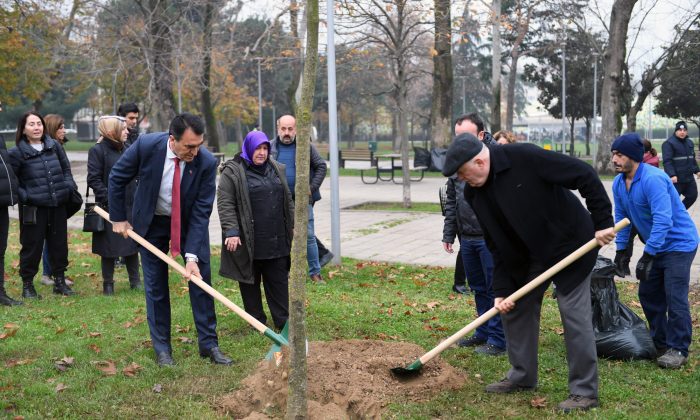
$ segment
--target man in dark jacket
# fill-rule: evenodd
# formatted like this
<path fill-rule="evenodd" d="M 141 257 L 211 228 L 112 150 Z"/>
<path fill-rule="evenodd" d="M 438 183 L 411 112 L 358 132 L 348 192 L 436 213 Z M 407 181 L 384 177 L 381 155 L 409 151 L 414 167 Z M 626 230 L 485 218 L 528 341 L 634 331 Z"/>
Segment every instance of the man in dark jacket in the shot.
<path fill-rule="evenodd" d="M 131 102 L 120 104 L 118 109 L 117 114 L 125 119 L 126 121 L 128 131 L 127 144 L 133 144 L 139 136 L 138 123 L 139 115 L 140 111 L 136 103 Z"/>
<path fill-rule="evenodd" d="M 664 170 L 669 176 L 679 194 L 683 196 L 683 203 L 687 210 L 696 200 L 698 195 L 696 182 L 693 176 L 695 173 L 700 179 L 700 169 L 695 158 L 695 154 L 693 141 L 687 137 L 687 124 L 683 121 L 677 121 L 675 128 L 674 135 L 668 138 L 662 145 L 662 151 Z"/>
<path fill-rule="evenodd" d="M 310 157 L 309 164 L 310 174 L 309 178 L 310 182 L 308 209 L 307 254 L 307 260 L 309 268 L 309 277 L 316 283 L 324 283 L 320 273 L 321 267 L 319 260 L 319 254 L 314 231 L 314 217 L 313 206 L 321 197 L 319 189 L 325 177 L 327 168 L 325 161 L 316 150 L 314 146 L 310 144 Z M 270 156 L 274 159 L 285 165 L 287 182 L 294 198 L 296 178 L 296 119 L 290 115 L 284 115 L 277 120 L 277 128 L 278 136 L 272 141 Z"/>
<path fill-rule="evenodd" d="M 530 144 L 513 144 L 508 146 L 484 145 L 468 133 L 456 138 L 448 150 L 443 175 L 450 176 L 457 172 L 459 179 L 466 181 L 465 196 L 477 216 L 494 259 L 494 277 L 495 307 L 500 311 L 507 342 L 507 350 L 511 367 L 505 379 L 487 386 L 486 392 L 507 393 L 534 388 L 537 384 L 537 354 L 541 305 L 548 282 L 526 295 L 517 304 L 505 298 L 595 236 L 601 246 L 614 240 L 612 207 L 604 187 L 590 165 L 565 155 L 547 151 Z M 557 286 L 557 300 L 563 324 L 569 370 L 569 398 L 558 405 L 565 413 L 577 409 L 585 410 L 598 406 L 597 356 L 591 316 L 590 275 L 598 251 L 591 251 L 551 278 Z M 586 201 L 587 210 L 573 193 L 575 188 Z"/>
<path fill-rule="evenodd" d="M 8 206 L 13 206 L 17 204 L 19 199 L 18 194 L 18 181 L 12 168 L 7 151 L 4 138 L 0 133 L 0 250 L 2 255 L 0 255 L 0 305 L 9 306 L 21 305 L 23 302 L 15 300 L 8 296 L 4 286 L 4 260 L 9 230 L 9 223 Z"/>

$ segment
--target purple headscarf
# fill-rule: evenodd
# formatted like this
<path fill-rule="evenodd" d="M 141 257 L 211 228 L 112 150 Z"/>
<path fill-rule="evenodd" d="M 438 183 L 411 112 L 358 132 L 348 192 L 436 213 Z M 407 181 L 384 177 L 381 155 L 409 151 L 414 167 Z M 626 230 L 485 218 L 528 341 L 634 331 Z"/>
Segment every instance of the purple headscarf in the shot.
<path fill-rule="evenodd" d="M 241 155 L 241 157 L 253 165 L 252 158 L 254 152 L 261 144 L 266 143 L 268 144 L 268 150 L 270 146 L 270 142 L 267 138 L 264 132 L 260 131 L 250 131 L 246 136 L 244 140 Z"/>

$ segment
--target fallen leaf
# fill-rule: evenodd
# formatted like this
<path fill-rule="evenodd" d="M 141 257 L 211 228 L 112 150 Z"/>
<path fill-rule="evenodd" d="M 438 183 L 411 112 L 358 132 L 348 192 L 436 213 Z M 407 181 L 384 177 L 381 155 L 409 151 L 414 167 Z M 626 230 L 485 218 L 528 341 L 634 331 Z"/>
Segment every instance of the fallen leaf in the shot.
<path fill-rule="evenodd" d="M 373 285 L 368 283 L 360 283 L 359 282 L 358 287 L 369 288 L 374 288 L 378 287 L 377 285 Z"/>
<path fill-rule="evenodd" d="M 183 336 L 177 338 L 181 343 L 185 344 L 189 344 L 193 343 L 193 340 L 191 338 Z"/>
<path fill-rule="evenodd" d="M 162 385 L 160 384 L 155 384 L 152 389 L 153 392 L 156 393 L 161 393 L 162 391 Z"/>
<path fill-rule="evenodd" d="M 10 359 L 5 362 L 5 366 L 9 368 L 17 366 L 26 365 L 31 363 L 35 360 L 33 359 Z"/>
<path fill-rule="evenodd" d="M 131 363 L 125 367 L 124 367 L 122 371 L 124 375 L 130 377 L 134 377 L 138 371 L 142 369 L 142 367 L 134 362 Z"/>
<path fill-rule="evenodd" d="M 565 334 L 564 333 L 564 328 L 562 327 L 556 327 L 552 329 L 556 334 L 561 335 Z"/>
<path fill-rule="evenodd" d="M 440 305 L 440 302 L 436 301 L 432 301 L 434 302 L 430 302 L 426 303 L 426 306 L 430 309 L 432 309 Z"/>
<path fill-rule="evenodd" d="M 191 327 L 189 326 L 185 326 L 185 327 L 178 325 L 177 324 L 175 329 L 177 333 L 187 333 L 190 331 Z"/>
<path fill-rule="evenodd" d="M 92 338 L 100 337 L 101 335 L 101 333 L 99 332 L 90 332 L 89 335 Z"/>
<path fill-rule="evenodd" d="M 17 269 L 19 266 L 20 262 L 17 258 L 17 260 L 13 260 L 11 264 L 12 268 Z"/>
<path fill-rule="evenodd" d="M 332 279 L 340 272 L 337 270 L 335 271 L 330 271 L 327 273 L 327 277 L 330 279 Z"/>
<path fill-rule="evenodd" d="M 530 405 L 535 408 L 544 408 L 547 406 L 546 402 L 547 402 L 545 397 L 535 397 L 530 401 Z"/>
<path fill-rule="evenodd" d="M 82 262 L 81 265 L 81 267 L 87 268 L 91 267 L 91 264 L 86 262 Z"/>
<path fill-rule="evenodd" d="M 58 327 L 55 332 L 56 334 L 60 334 L 64 332 L 65 332 L 65 328 L 63 327 Z"/>
<path fill-rule="evenodd" d="M 65 357 L 61 359 L 56 361 L 55 361 L 54 365 L 59 371 L 63 372 L 65 371 L 74 364 L 74 358 L 72 357 Z"/>
<path fill-rule="evenodd" d="M 643 306 L 637 301 L 632 300 L 629 304 L 631 306 L 636 308 L 640 308 Z"/>
<path fill-rule="evenodd" d="M 104 375 L 108 376 L 112 376 L 116 375 L 117 371 L 114 362 L 110 361 L 101 361 L 97 362 L 97 368 L 101 371 L 102 371 Z"/>
<path fill-rule="evenodd" d="M 95 352 L 97 354 L 99 354 L 101 350 L 97 345 L 93 343 L 88 346 L 88 348 Z"/>
<path fill-rule="evenodd" d="M 58 383 L 55 388 L 55 392 L 58 393 L 63 391 L 69 387 L 62 383 Z"/>
<path fill-rule="evenodd" d="M 419 287 L 423 287 L 427 285 L 427 282 L 422 281 L 415 279 L 413 281 L 416 286 Z"/>
<path fill-rule="evenodd" d="M 7 323 L 2 327 L 7 330 L 17 329 L 20 327 L 16 324 L 12 323 Z"/>

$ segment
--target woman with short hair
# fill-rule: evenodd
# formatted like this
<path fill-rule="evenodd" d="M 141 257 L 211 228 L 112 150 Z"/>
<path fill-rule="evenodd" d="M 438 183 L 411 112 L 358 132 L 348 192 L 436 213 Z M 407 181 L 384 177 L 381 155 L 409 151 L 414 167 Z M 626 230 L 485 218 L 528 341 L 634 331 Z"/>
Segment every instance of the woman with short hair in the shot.
<path fill-rule="evenodd" d="M 23 283 L 22 296 L 26 298 L 40 298 L 33 285 L 33 278 L 37 274 L 45 239 L 50 249 L 49 255 L 54 281 L 53 294 L 71 295 L 75 294 L 65 282 L 65 273 L 68 263 L 67 230 L 67 218 L 66 205 L 69 201 L 73 190 L 77 188 L 72 176 L 69 162 L 63 149 L 58 142 L 46 134 L 44 118 L 38 113 L 30 110 L 19 119 L 16 135 L 16 146 L 9 151 L 11 163 L 19 182 L 20 222 L 20 273 Z"/>

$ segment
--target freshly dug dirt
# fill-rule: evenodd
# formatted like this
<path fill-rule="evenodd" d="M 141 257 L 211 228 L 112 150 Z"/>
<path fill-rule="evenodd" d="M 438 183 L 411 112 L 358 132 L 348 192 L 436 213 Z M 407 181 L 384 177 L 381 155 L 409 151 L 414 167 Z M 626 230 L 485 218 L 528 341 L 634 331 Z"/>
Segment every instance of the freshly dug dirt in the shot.
<path fill-rule="evenodd" d="M 439 358 L 433 359 L 423 367 L 420 375 L 410 379 L 399 380 L 389 372 L 392 367 L 406 366 L 426 352 L 416 344 L 367 340 L 345 340 L 332 342 L 313 342 L 309 344 L 308 363 L 308 415 L 312 419 L 380 418 L 382 412 L 389 402 L 404 400 L 418 401 L 425 400 L 439 392 L 462 387 L 465 381 L 464 375 Z M 273 361 L 262 361 L 254 372 L 243 381 L 241 389 L 222 398 L 217 404 L 224 413 L 236 418 L 263 419 L 283 417 L 286 408 L 288 361 L 286 347 L 279 366 Z"/>

